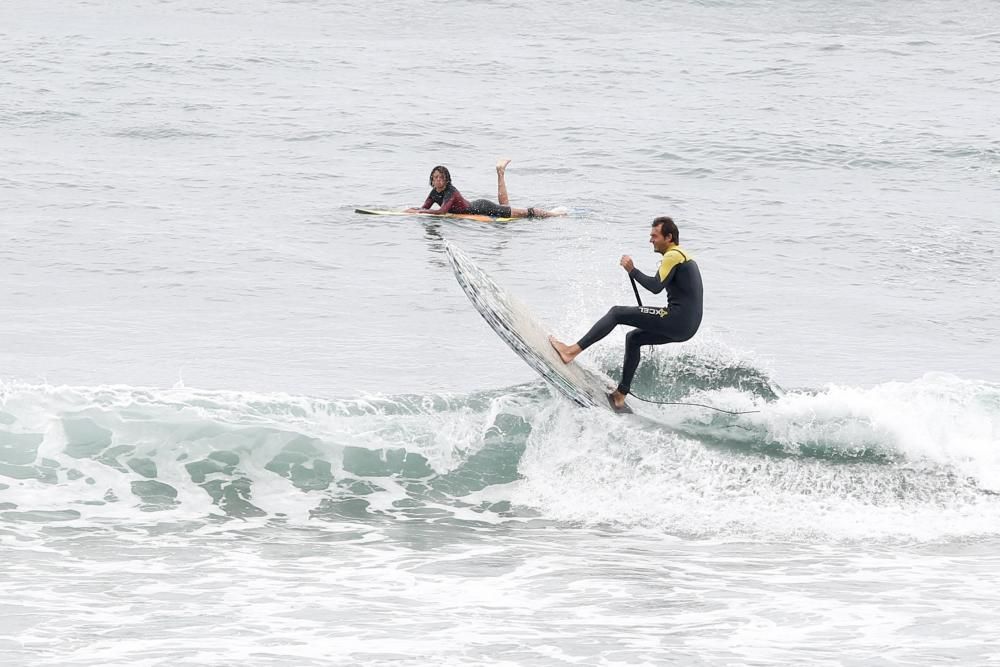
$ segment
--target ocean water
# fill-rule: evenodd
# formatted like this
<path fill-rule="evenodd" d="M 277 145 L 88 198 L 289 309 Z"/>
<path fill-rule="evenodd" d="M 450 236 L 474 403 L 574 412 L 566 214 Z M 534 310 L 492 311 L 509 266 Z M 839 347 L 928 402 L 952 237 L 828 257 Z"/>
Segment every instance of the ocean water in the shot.
<path fill-rule="evenodd" d="M 625 665 L 857 665 L 1000 664 L 1000 310 L 1000 12 L 995 2 L 520 2 L 157 1 L 36 3 L 10 0 L 0 4 L 0 622 L 0 665 Z M 647 273 L 657 265 L 646 238 L 652 217 L 672 214 L 706 281 L 706 317 L 695 340 L 645 351 L 634 391 L 652 400 L 706 404 L 745 415 L 671 404 L 644 421 L 576 407 L 548 388 L 482 321 L 454 279 L 443 248 L 453 242 L 566 340 L 578 337 L 610 306 L 635 300 L 617 258 L 630 253 Z M 355 215 L 354 208 L 419 206 L 433 165 L 446 164 L 466 197 L 496 199 L 495 161 L 510 156 L 507 183 L 514 206 L 567 207 L 570 216 L 499 224 Z M 625 332 L 616 331 L 580 359 L 613 378 L 619 372 Z"/>

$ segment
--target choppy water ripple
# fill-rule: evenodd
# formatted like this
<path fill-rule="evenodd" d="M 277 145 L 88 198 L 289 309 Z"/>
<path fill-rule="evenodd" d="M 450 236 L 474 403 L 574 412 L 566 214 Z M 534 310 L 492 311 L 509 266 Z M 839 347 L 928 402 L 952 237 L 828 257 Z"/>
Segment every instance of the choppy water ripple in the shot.
<path fill-rule="evenodd" d="M 399 243 L 350 214 L 357 205 L 398 206 L 420 202 L 429 165 L 447 161 L 467 194 L 494 197 L 492 159 L 504 153 L 516 158 L 508 176 L 514 203 L 569 206 L 576 216 L 531 233 L 449 229 L 467 248 L 551 265 L 552 249 L 579 235 L 587 242 L 566 259 L 591 266 L 597 275 L 552 285 L 564 272 L 551 269 L 522 287 L 540 302 L 609 301 L 624 296 L 610 254 L 642 251 L 627 229 L 667 209 L 685 222 L 714 282 L 709 324 L 743 333 L 795 383 L 921 374 L 932 357 L 937 370 L 969 375 L 1000 356 L 978 351 L 988 336 L 963 313 L 962 303 L 976 303 L 998 270 L 993 246 L 998 148 L 988 113 L 997 61 L 988 13 L 976 16 L 981 30 L 969 34 L 937 3 L 923 4 L 917 25 L 855 7 L 690 4 L 681 8 L 634 2 L 613 18 L 602 10 L 564 13 L 553 7 L 449 7 L 441 19 L 456 27 L 445 48 L 408 33 L 420 10 L 402 5 L 325 7 L 314 3 L 260 3 L 220 15 L 194 2 L 123 9 L 141 27 L 152 11 L 160 31 L 80 30 L 86 5 L 68 5 L 54 15 L 24 6 L 1 56 L 13 66 L 0 114 L 8 144 L 3 170 L 17 187 L 1 189 L 6 221 L 19 243 L 6 248 L 5 276 L 20 285 L 15 311 L 40 319 L 42 331 L 60 331 L 38 359 L 28 338 L 13 338 L 4 365 L 14 377 L 46 375 L 57 367 L 66 380 L 88 382 L 94 361 L 134 384 L 147 383 L 151 371 L 132 372 L 144 358 L 157 358 L 154 381 L 169 385 L 183 372 L 205 385 L 332 389 L 348 371 L 359 328 L 398 357 L 411 358 L 418 348 L 365 305 L 396 313 L 425 301 L 353 275 L 381 263 L 402 267 L 425 242 L 423 228 L 395 225 Z M 465 344 L 434 382 L 441 388 L 465 367 L 489 373 L 478 345 Z M 447 274 L 408 265 L 397 274 L 430 295 L 449 288 Z M 172 269 L 107 274 L 105 264 L 125 267 L 145 255 L 168 258 L 182 278 L 160 281 Z M 333 294 L 354 317 L 325 322 L 317 301 Z M 113 238 L 139 233 L 143 245 L 113 252 L 114 242 L 92 247 L 93 234 Z M 294 350 L 279 354 L 285 371 L 257 370 L 251 361 L 286 348 L 292 334 Z M 195 281 L 182 271 L 228 255 L 234 262 Z M 859 350 L 895 348 L 893 363 L 872 365 Z M 110 337 L 113 349 L 76 353 L 97 332 Z M 947 253 L 901 253 L 899 243 L 943 245 Z M 882 317 L 899 324 L 912 349 L 900 351 Z M 109 326 L 101 315 L 119 303 L 130 304 L 119 326 Z M 505 37 L 479 35 L 478 25 L 515 26 Z M 190 317 L 164 317 L 154 303 L 178 304 Z M 782 303 L 781 315 L 757 313 L 752 302 Z M 366 389 L 381 389 L 388 375 L 356 377 Z M 269 255 L 279 246 L 288 252 L 270 267 L 250 249 Z M 59 268 L 64 261 L 82 267 L 68 286 Z M 594 314 L 562 309 L 555 315 L 587 322 Z M 655 27 L 678 25 L 667 47 Z M 809 306 L 817 297 L 835 304 L 822 315 Z M 241 30 L 233 40 L 218 29 L 234 21 Z M 451 315 L 443 331 L 469 329 Z M 747 252 L 765 260 L 747 272 Z M 313 262 L 321 254 L 332 258 L 336 269 Z M 211 335 L 193 337 L 195 320 Z M 368 242 L 378 249 L 351 257 Z M 255 332 L 233 340 L 232 329 Z M 440 336 L 433 320 L 423 330 Z"/>

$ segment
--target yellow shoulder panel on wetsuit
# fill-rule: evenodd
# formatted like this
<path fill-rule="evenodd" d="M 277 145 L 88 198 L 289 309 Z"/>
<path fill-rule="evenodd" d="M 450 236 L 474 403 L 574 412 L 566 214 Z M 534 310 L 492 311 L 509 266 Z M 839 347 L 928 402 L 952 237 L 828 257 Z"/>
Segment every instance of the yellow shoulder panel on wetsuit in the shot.
<path fill-rule="evenodd" d="M 658 272 L 658 276 L 661 282 L 666 279 L 670 272 L 676 265 L 681 264 L 689 260 L 690 256 L 685 253 L 679 246 L 675 246 L 668 250 L 664 255 Z"/>

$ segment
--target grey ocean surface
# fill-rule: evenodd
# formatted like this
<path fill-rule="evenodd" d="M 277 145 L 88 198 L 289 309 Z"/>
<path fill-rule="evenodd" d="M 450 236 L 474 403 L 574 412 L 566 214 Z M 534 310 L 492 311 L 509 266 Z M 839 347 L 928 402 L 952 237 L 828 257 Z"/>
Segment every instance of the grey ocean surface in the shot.
<path fill-rule="evenodd" d="M 0 638 L 3 665 L 647 664 L 852 665 L 1000 664 L 1000 284 L 1000 5 L 992 1 L 843 2 L 378 2 L 145 0 L 117 3 L 4 1 L 0 6 Z M 617 258 L 628 253 L 649 274 L 659 260 L 646 242 L 651 219 L 672 214 L 706 281 L 706 315 L 700 335 L 686 344 L 645 350 L 634 391 L 655 400 L 697 402 L 752 414 L 735 416 L 688 406 L 663 406 L 656 422 L 579 409 L 549 389 L 482 321 L 454 279 L 443 249 L 452 242 L 564 338 L 577 339 L 610 305 L 635 302 Z M 444 163 L 467 198 L 496 198 L 494 163 L 512 157 L 506 178 L 514 206 L 567 207 L 568 217 L 497 224 L 355 215 L 355 207 L 398 208 L 422 204 L 431 167 Z M 613 378 L 619 372 L 624 332 L 617 331 L 580 358 Z"/>

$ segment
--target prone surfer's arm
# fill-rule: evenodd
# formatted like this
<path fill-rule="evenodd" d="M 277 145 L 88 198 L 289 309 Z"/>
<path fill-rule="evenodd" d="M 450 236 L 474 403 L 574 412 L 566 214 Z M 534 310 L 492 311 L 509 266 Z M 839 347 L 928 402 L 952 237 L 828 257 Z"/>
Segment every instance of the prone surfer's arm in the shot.
<path fill-rule="evenodd" d="M 430 210 L 431 205 L 432 207 L 433 201 L 429 195 L 421 208 L 411 208 L 405 209 L 407 213 L 434 214 L 439 212 Z"/>
<path fill-rule="evenodd" d="M 442 201 L 442 202 L 438 210 L 434 211 L 431 211 L 431 213 L 438 214 L 445 214 L 449 212 L 453 206 L 457 198 L 453 195 Z"/>

